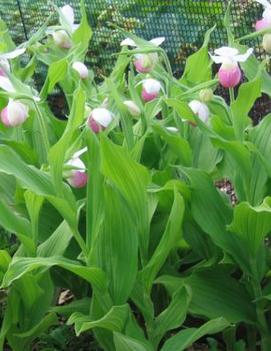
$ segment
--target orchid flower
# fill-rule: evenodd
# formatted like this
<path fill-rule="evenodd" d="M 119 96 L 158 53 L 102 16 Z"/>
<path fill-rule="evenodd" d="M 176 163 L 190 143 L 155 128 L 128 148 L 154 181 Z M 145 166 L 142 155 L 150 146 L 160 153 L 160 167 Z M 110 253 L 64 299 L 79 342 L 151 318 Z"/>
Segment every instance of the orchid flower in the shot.
<path fill-rule="evenodd" d="M 53 37 L 55 43 L 58 47 L 67 49 L 71 48 L 72 44 L 70 37 L 71 34 L 77 29 L 79 25 L 74 23 L 74 12 L 73 8 L 69 5 L 66 5 L 61 8 L 60 9 L 60 16 L 59 20 L 61 25 L 64 29 L 62 30 L 58 30 L 51 33 Z"/>
<path fill-rule="evenodd" d="M 140 115 L 141 113 L 140 108 L 136 105 L 134 101 L 130 100 L 127 100 L 122 103 L 127 107 L 127 108 L 129 112 L 131 115 L 136 117 Z"/>
<path fill-rule="evenodd" d="M 107 109 L 102 107 L 98 108 L 93 109 L 89 117 L 87 122 L 89 127 L 94 133 L 98 133 L 109 126 L 113 119 L 112 113 Z"/>
<path fill-rule="evenodd" d="M 20 102 L 9 99 L 8 105 L 1 111 L 1 120 L 3 124 L 7 127 L 16 127 L 24 123 L 28 116 L 28 106 L 27 106 Z"/>
<path fill-rule="evenodd" d="M 85 147 L 74 154 L 70 160 L 65 164 L 73 169 L 68 171 L 67 170 L 65 175 L 69 184 L 73 187 L 76 188 L 81 188 L 85 186 L 88 180 L 88 176 L 87 176 L 85 164 L 83 162 L 80 158 L 81 155 L 87 151 L 87 148 Z"/>
<path fill-rule="evenodd" d="M 79 61 L 77 61 L 73 63 L 72 68 L 79 74 L 80 78 L 84 80 L 85 79 L 87 79 L 89 74 L 87 66 L 83 63 Z"/>
<path fill-rule="evenodd" d="M 152 78 L 147 78 L 149 79 L 145 79 L 141 82 L 143 87 L 141 94 L 143 100 L 146 102 L 150 101 L 158 97 L 162 87 L 161 83 L 157 80 Z"/>
<path fill-rule="evenodd" d="M 154 53 L 144 54 L 137 54 L 133 57 L 135 57 L 134 64 L 137 71 L 137 72 L 142 73 L 147 73 L 151 71 L 155 66 L 159 59 L 158 55 L 155 51 Z M 123 46 L 127 45 L 125 46 L 137 47 L 137 45 L 134 40 L 130 39 L 131 38 L 127 38 L 122 41 L 120 45 Z M 164 42 L 165 38 L 163 37 L 159 37 L 151 40 L 149 42 L 156 46 L 159 46 Z"/>
<path fill-rule="evenodd" d="M 205 124 L 208 121 L 210 113 L 208 106 L 204 103 L 200 101 L 196 100 L 192 100 L 188 105 L 195 115 L 197 115 L 201 121 L 202 120 Z"/>
<path fill-rule="evenodd" d="M 249 48 L 245 54 L 239 54 L 239 51 L 237 49 L 229 47 L 222 47 L 215 50 L 215 55 L 210 55 L 212 60 L 217 64 L 222 64 L 219 70 L 218 75 L 219 80 L 222 86 L 226 88 L 232 88 L 239 84 L 241 79 L 242 75 L 238 62 L 245 62 L 252 53 L 253 49 Z"/>
<path fill-rule="evenodd" d="M 270 28 L 271 30 L 271 2 L 267 0 L 255 0 L 264 7 L 264 11 L 262 15 L 262 19 L 257 21 L 255 25 L 256 31 L 258 31 Z"/>

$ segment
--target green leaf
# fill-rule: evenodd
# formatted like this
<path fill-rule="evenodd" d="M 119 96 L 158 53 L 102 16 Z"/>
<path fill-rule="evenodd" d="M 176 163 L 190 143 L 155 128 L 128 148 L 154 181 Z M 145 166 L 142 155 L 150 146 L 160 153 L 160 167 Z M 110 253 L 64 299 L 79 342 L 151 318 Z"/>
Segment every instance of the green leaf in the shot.
<path fill-rule="evenodd" d="M 215 27 L 213 27 L 206 32 L 203 46 L 195 53 L 193 55 L 189 56 L 186 62 L 185 69 L 182 77 L 180 82 L 188 84 L 196 84 L 204 82 L 208 80 L 211 80 L 212 76 L 212 72 L 209 55 L 208 50 L 208 45 L 211 33 L 214 31 Z M 200 69 L 196 69 L 196 67 L 200 67 Z"/>
<path fill-rule="evenodd" d="M 158 124 L 154 124 L 152 127 L 154 131 L 162 137 L 168 144 L 170 148 L 174 153 L 178 159 L 177 158 L 177 162 L 180 161 L 182 165 L 186 166 L 190 166 L 192 163 L 192 152 L 189 143 L 183 138 L 179 135 L 173 135 L 164 129 Z"/>
<path fill-rule="evenodd" d="M 59 256 L 64 254 L 73 236 L 73 235 L 69 226 L 67 222 L 63 221 L 57 228 L 49 237 L 48 239 L 38 246 L 37 251 L 37 255 L 43 257 Z"/>
<path fill-rule="evenodd" d="M 184 284 L 190 286 L 192 293 L 192 299 L 189 308 L 190 313 L 204 316 L 210 319 L 222 316 L 232 323 L 242 322 L 246 322 L 250 323 L 256 320 L 256 309 L 252 302 L 253 298 L 248 293 L 242 284 L 230 276 L 231 271 L 230 271 L 227 266 L 218 266 L 216 267 L 208 268 L 201 271 L 195 272 L 189 277 L 183 280 Z"/>
<path fill-rule="evenodd" d="M 239 89 L 237 98 L 231 105 L 232 116 L 232 120 L 236 135 L 237 139 L 244 140 L 244 132 L 247 127 L 251 124 L 251 120 L 248 116 L 249 112 L 253 106 L 257 98 L 261 96 L 261 80 L 258 76 L 253 80 L 248 82 L 241 85 Z"/>
<path fill-rule="evenodd" d="M 27 273 L 31 272 L 39 268 L 45 268 L 47 269 L 54 266 L 58 266 L 63 268 L 75 274 L 84 279 L 91 284 L 96 288 L 103 293 L 106 289 L 106 283 L 105 274 L 99 269 L 95 267 L 87 267 L 82 265 L 75 261 L 70 260 L 63 257 L 54 256 L 48 258 L 38 257 L 34 258 L 14 257 L 5 275 L 2 283 L 2 287 L 8 287 L 15 281 Z"/>
<path fill-rule="evenodd" d="M 88 171 L 91 175 L 88 180 L 87 187 L 87 207 L 86 216 L 87 232 L 86 243 L 89 254 L 89 259 L 92 263 L 92 254 L 95 254 L 92 243 L 96 242 L 96 238 L 100 232 L 104 217 L 104 196 L 103 192 L 104 178 L 100 170 L 101 163 L 100 148 L 99 142 L 97 136 L 89 130 L 88 130 L 86 134 L 86 140 L 88 148 Z"/>
<path fill-rule="evenodd" d="M 122 331 L 125 325 L 125 323 L 128 317 L 129 307 L 127 304 L 119 306 L 113 306 L 108 312 L 108 313 L 98 320 L 92 320 L 89 315 L 84 315 L 80 313 L 76 312 L 72 314 L 66 324 L 72 325 L 70 324 L 75 324 L 75 329 L 76 335 L 80 335 L 83 332 L 95 328 L 103 328 L 112 331 Z"/>
<path fill-rule="evenodd" d="M 76 43 L 80 49 L 80 51 L 85 51 L 87 50 L 89 46 L 89 42 L 93 34 L 88 22 L 88 20 L 86 12 L 85 5 L 84 1 L 80 1 L 81 19 L 80 25 L 72 35 L 72 39 L 75 45 Z"/>
<path fill-rule="evenodd" d="M 158 345 L 166 332 L 172 329 L 179 328 L 183 323 L 186 317 L 191 298 L 191 297 L 187 290 L 183 286 L 173 294 L 172 299 L 170 303 L 167 308 L 163 311 L 155 318 L 154 325 L 154 334 L 153 339 L 156 345 Z"/>
<path fill-rule="evenodd" d="M 147 264 L 140 273 L 141 277 L 145 283 L 148 290 L 150 290 L 152 285 L 153 281 L 165 262 L 168 256 L 172 249 L 178 246 L 178 244 L 182 237 L 182 226 L 184 211 L 184 201 L 182 196 L 175 190 L 174 193 L 174 200 L 171 211 L 165 231 L 161 239 L 152 256 Z"/>
<path fill-rule="evenodd" d="M 114 332 L 113 334 L 115 347 L 116 347 L 116 351 L 153 351 L 153 348 L 149 345 L 148 344 L 126 335 L 124 335 L 118 332 Z"/>
<path fill-rule="evenodd" d="M 191 208 L 192 214 L 195 220 L 205 233 L 209 235 L 214 243 L 232 256 L 236 260 L 243 270 L 247 272 L 248 267 L 247 254 L 241 242 L 237 236 L 227 231 L 227 225 L 231 223 L 233 215 L 230 205 L 215 186 L 208 175 L 201 171 L 194 169 L 185 169 L 184 171 L 189 177 L 191 184 Z"/>
<path fill-rule="evenodd" d="M 35 245 L 34 241 L 32 237 L 32 229 L 29 221 L 15 212 L 15 209 L 12 209 L 6 205 L 6 203 L 0 200 L 0 225 L 12 233 L 15 233 L 18 238 L 22 243 L 29 254 L 35 254 Z"/>
<path fill-rule="evenodd" d="M 137 272 L 138 258 L 138 239 L 137 232 L 134 220 L 133 210 L 121 196 L 118 192 L 109 186 L 104 185 L 105 216 L 103 222 L 103 230 L 97 238 L 97 247 L 94 248 L 97 252 L 97 263 L 106 273 L 109 280 L 109 290 L 114 304 L 119 305 L 125 303 L 129 297 L 135 282 Z"/>
<path fill-rule="evenodd" d="M 227 320 L 221 317 L 221 318 L 214 319 L 209 321 L 198 328 L 189 328 L 181 331 L 166 341 L 161 350 L 162 351 L 177 351 L 175 350 L 181 351 L 192 345 L 196 341 L 202 337 L 206 335 L 219 333 L 220 332 L 229 326 L 229 324 Z"/>
<path fill-rule="evenodd" d="M 67 73 L 68 67 L 68 62 L 66 58 L 64 58 L 50 64 L 48 71 L 48 72 L 44 85 L 40 94 L 42 98 L 46 98 L 48 94 L 52 92 L 56 84 L 61 81 L 65 79 Z"/>
<path fill-rule="evenodd" d="M 147 189 L 147 185 L 150 181 L 150 177 L 147 169 L 133 160 L 125 149 L 114 144 L 105 137 L 101 137 L 101 153 L 102 159 L 101 163 L 102 171 L 105 177 L 112 181 L 127 202 L 134 215 L 136 226 L 138 232 L 140 247 L 143 255 L 147 257 L 149 229 L 148 208 Z"/>
<path fill-rule="evenodd" d="M 70 114 L 66 128 L 62 136 L 54 146 L 50 149 L 48 158 L 51 169 L 52 178 L 53 178 L 56 191 L 60 194 L 62 193 L 63 166 L 65 159 L 65 155 L 67 150 L 70 146 L 73 140 L 76 131 L 79 131 L 79 127 L 83 122 L 84 118 L 85 106 L 85 101 L 86 97 L 83 90 L 80 86 L 74 93 L 72 108 Z"/>
<path fill-rule="evenodd" d="M 39 218 L 41 209 L 43 204 L 44 198 L 43 196 L 36 195 L 36 194 L 30 191 L 26 191 L 24 194 L 26 204 L 27 208 L 31 221 L 32 233 L 33 240 L 36 244 L 37 243 L 39 238 Z"/>
<path fill-rule="evenodd" d="M 245 202 L 238 204 L 234 209 L 234 217 L 232 222 L 229 226 L 228 229 L 235 233 L 239 234 L 245 245 L 246 245 L 250 255 L 251 255 L 256 259 L 259 248 L 263 245 L 265 236 L 270 233 L 271 229 L 271 198 L 269 197 L 264 199 L 263 203 L 259 206 L 253 207 L 249 203 Z"/>

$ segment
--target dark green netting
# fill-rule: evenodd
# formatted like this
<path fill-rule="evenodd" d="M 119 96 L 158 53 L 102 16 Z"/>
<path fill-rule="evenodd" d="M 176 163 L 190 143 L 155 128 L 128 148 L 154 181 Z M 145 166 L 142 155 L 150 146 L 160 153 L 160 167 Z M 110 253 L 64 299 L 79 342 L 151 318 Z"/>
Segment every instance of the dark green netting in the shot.
<path fill-rule="evenodd" d="M 185 59 L 201 45 L 205 31 L 216 23 L 217 27 L 212 36 L 210 46 L 214 48 L 227 44 L 226 34 L 223 25 L 223 19 L 228 1 L 221 0 L 90 0 L 85 0 L 89 18 L 94 33 L 87 60 L 97 74 L 107 75 L 112 67 L 116 56 L 111 54 L 119 52 L 119 43 L 122 38 L 118 30 L 114 28 L 111 24 L 133 31 L 138 35 L 146 39 L 150 39 L 159 36 L 165 36 L 166 40 L 163 46 L 167 52 L 175 74 L 179 75 L 184 67 Z M 16 43 L 20 43 L 31 35 L 45 20 L 54 9 L 44 0 L 5 0 L 0 2 L 0 15 L 6 22 Z M 254 22 L 261 17 L 262 7 L 253 0 L 233 0 L 232 5 L 233 28 L 237 38 L 254 30 Z M 73 0 L 67 1 L 57 0 L 53 2 L 59 6 L 70 4 L 75 10 L 77 21 L 79 18 L 79 0 Z M 251 43 L 255 48 L 256 54 L 261 57 L 265 57 L 259 41 L 255 40 Z M 261 109 L 269 112 L 270 104 L 262 98 Z"/>

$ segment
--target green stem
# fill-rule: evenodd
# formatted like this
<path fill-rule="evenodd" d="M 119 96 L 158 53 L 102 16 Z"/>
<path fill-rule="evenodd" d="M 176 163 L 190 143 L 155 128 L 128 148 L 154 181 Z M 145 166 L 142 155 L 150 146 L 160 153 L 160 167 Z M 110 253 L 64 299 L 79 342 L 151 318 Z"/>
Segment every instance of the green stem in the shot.
<path fill-rule="evenodd" d="M 218 79 L 215 79 L 208 81 L 198 85 L 195 87 L 190 89 L 183 93 L 179 95 L 180 98 L 184 98 L 188 96 L 188 97 L 193 94 L 201 90 L 209 88 L 214 86 L 217 85 L 218 81 Z"/>
<path fill-rule="evenodd" d="M 231 106 L 234 102 L 235 100 L 234 92 L 234 89 L 233 88 L 229 88 L 230 102 Z"/>
<path fill-rule="evenodd" d="M 255 297 L 257 302 L 256 303 L 256 311 L 258 322 L 258 326 L 261 337 L 261 351 L 270 351 L 271 349 L 271 334 L 269 330 L 265 315 L 264 309 L 261 301 L 262 293 L 261 287 L 258 281 L 254 280 L 256 281 L 252 281 L 252 285 Z"/>
<path fill-rule="evenodd" d="M 249 34 L 236 39 L 234 40 L 238 42 L 245 40 L 255 38 L 259 36 L 261 36 L 267 33 L 270 33 L 271 32 L 270 28 L 268 29 L 266 29 L 254 32 Z"/>

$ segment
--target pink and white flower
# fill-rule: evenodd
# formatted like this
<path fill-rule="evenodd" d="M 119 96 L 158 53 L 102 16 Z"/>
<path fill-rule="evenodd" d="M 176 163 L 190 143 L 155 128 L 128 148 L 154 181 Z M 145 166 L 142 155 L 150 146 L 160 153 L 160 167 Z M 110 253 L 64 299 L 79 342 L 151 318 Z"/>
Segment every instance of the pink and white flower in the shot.
<path fill-rule="evenodd" d="M 141 94 L 142 98 L 145 102 L 151 101 L 159 96 L 160 90 L 161 92 L 162 87 L 161 83 L 157 80 L 152 78 L 149 78 L 142 81 L 142 90 Z"/>
<path fill-rule="evenodd" d="M 195 115 L 197 115 L 199 119 L 203 121 L 205 124 L 208 121 L 210 113 L 208 106 L 204 103 L 200 101 L 196 100 L 192 100 L 188 105 Z"/>
<path fill-rule="evenodd" d="M 72 64 L 72 68 L 79 74 L 80 78 L 84 80 L 88 78 L 89 74 L 87 66 L 83 63 L 79 61 L 77 61 Z"/>
<path fill-rule="evenodd" d="M 9 99 L 8 105 L 1 111 L 1 120 L 3 124 L 7 127 L 16 127 L 24 123 L 28 116 L 28 106 L 27 106 L 20 102 L 15 100 Z"/>
<path fill-rule="evenodd" d="M 222 64 L 219 70 L 218 75 L 219 81 L 222 86 L 226 88 L 232 88 L 236 86 L 240 83 L 242 75 L 238 62 L 245 62 L 252 53 L 253 49 L 249 48 L 245 54 L 240 54 L 238 50 L 234 48 L 228 47 L 222 47 L 215 50 L 215 55 L 210 55 L 213 61 L 217 64 Z"/>
<path fill-rule="evenodd" d="M 262 19 L 258 20 L 255 25 L 256 32 L 257 31 L 258 31 L 271 28 L 271 2 L 267 0 L 255 0 L 264 7 L 263 16 L 262 14 Z"/>
<path fill-rule="evenodd" d="M 83 148 L 74 154 L 73 157 L 65 164 L 70 168 L 69 170 L 65 172 L 65 176 L 68 182 L 72 187 L 77 188 L 82 188 L 86 185 L 88 180 L 88 176 L 86 172 L 86 168 L 84 163 L 83 162 L 80 158 L 80 157 L 83 153 L 87 151 L 87 148 Z"/>
<path fill-rule="evenodd" d="M 134 64 L 137 71 L 137 72 L 142 73 L 149 73 L 155 66 L 159 60 L 158 54 L 155 51 L 154 53 L 142 54 L 138 54 L 134 55 Z M 126 38 L 121 42 L 121 46 L 125 46 L 123 45 L 134 47 L 138 47 L 134 40 L 130 39 L 131 38 Z M 165 41 L 165 37 L 160 37 L 150 40 L 149 42 L 155 46 L 159 46 Z"/>
<path fill-rule="evenodd" d="M 139 116 L 141 113 L 140 109 L 133 100 L 127 100 L 122 103 L 127 107 L 127 108 L 130 114 L 135 117 Z"/>
<path fill-rule="evenodd" d="M 89 127 L 94 133 L 98 133 L 103 130 L 109 126 L 113 119 L 112 113 L 107 109 L 102 107 L 98 108 L 93 109 L 89 117 L 87 122 Z"/>

